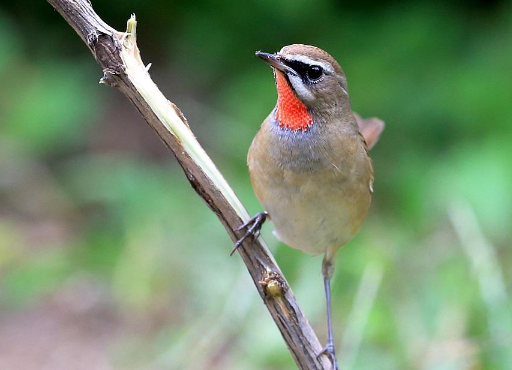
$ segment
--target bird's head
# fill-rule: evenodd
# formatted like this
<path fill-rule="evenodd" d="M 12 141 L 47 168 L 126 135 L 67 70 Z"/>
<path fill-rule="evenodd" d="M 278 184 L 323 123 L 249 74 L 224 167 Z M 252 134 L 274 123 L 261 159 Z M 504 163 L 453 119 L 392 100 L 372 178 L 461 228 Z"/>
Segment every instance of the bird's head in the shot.
<path fill-rule="evenodd" d="M 315 121 L 328 122 L 347 111 L 351 112 L 346 79 L 343 71 L 334 58 L 326 52 L 316 47 L 302 44 L 293 44 L 282 48 L 278 53 L 273 54 L 256 51 L 256 55 L 273 67 L 278 95 L 277 105 L 275 111 L 275 117 L 280 126 L 292 130 L 307 130 Z"/>

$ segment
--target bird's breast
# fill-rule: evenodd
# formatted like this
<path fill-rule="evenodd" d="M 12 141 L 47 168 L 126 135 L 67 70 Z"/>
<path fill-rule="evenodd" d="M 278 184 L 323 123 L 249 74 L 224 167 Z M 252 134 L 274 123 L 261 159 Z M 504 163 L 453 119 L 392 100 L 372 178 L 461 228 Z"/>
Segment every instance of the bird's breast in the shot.
<path fill-rule="evenodd" d="M 371 163 L 362 141 L 358 135 L 326 135 L 320 131 L 321 127 L 313 125 L 307 131 L 296 131 L 284 130 L 275 125 L 271 114 L 257 134 L 249 151 L 248 159 L 249 169 L 254 190 L 261 204 L 269 214 L 274 224 L 276 236 L 291 247 L 311 253 L 323 253 L 327 248 L 340 247 L 354 236 L 366 215 L 371 199 L 370 184 L 373 178 Z"/>

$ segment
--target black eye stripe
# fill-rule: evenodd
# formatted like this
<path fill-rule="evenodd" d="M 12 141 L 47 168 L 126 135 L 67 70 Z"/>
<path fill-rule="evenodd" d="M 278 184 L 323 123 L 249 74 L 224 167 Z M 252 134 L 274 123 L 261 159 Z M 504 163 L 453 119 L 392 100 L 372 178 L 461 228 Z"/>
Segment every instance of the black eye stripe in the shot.
<path fill-rule="evenodd" d="M 308 70 L 309 72 L 311 67 L 315 67 L 319 69 L 320 73 L 318 77 L 319 78 L 324 73 L 322 67 L 318 65 L 311 65 L 300 61 L 290 60 L 291 61 L 286 61 L 286 64 L 299 74 L 302 79 L 305 83 L 308 83 L 315 82 L 316 78 L 312 80 L 309 75 L 308 72 Z"/>
<path fill-rule="evenodd" d="M 308 69 L 309 67 L 309 65 L 305 63 L 297 61 L 287 61 L 287 64 L 294 70 L 302 77 L 305 77 Z"/>

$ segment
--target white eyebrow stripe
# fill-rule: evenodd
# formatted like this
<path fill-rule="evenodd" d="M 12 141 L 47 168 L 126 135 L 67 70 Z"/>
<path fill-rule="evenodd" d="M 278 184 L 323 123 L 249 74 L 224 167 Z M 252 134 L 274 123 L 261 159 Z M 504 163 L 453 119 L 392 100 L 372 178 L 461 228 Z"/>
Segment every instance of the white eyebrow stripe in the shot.
<path fill-rule="evenodd" d="M 332 67 L 329 63 L 316 60 L 315 60 L 303 55 L 293 55 L 291 56 L 287 56 L 286 55 L 285 60 L 302 62 L 308 65 L 319 65 L 326 71 L 331 72 L 329 73 L 334 73 L 334 69 Z"/>

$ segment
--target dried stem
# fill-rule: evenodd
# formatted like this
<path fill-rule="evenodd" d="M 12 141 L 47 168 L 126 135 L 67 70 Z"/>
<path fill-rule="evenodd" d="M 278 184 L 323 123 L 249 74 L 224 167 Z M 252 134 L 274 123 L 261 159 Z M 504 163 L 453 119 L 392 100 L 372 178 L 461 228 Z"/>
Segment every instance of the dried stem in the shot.
<path fill-rule="evenodd" d="M 243 234 L 235 229 L 248 218 L 247 212 L 232 190 L 197 141 L 189 128 L 185 118 L 176 106 L 167 100 L 153 82 L 141 60 L 136 41 L 136 22 L 134 16 L 128 21 L 127 33 L 118 32 L 103 22 L 93 10 L 89 0 L 47 0 L 75 30 L 89 48 L 104 72 L 101 82 L 117 88 L 129 99 L 152 128 L 176 157 L 191 185 L 218 217 L 234 242 Z M 239 253 L 249 272 L 261 297 L 279 329 L 299 369 L 330 369 L 331 365 L 325 357 L 316 358 L 322 348 L 315 334 L 299 306 L 289 286 L 272 256 L 262 241 L 248 238 L 239 249 Z"/>

